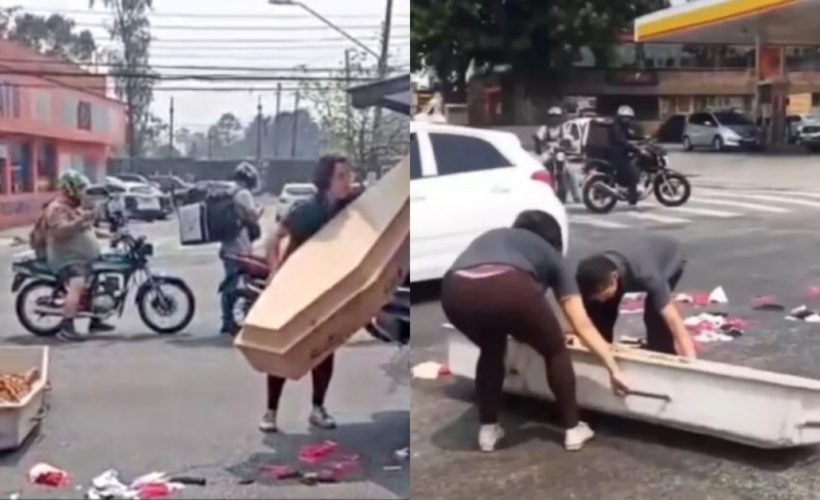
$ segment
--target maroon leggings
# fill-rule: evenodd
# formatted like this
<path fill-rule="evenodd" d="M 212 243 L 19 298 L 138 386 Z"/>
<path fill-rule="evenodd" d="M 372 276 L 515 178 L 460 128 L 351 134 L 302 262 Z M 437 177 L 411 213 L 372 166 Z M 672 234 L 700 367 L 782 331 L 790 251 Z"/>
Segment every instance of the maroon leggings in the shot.
<path fill-rule="evenodd" d="M 324 406 L 325 397 L 333 374 L 334 359 L 334 355 L 332 354 L 323 361 L 312 370 L 313 388 L 313 397 L 312 401 L 314 406 Z M 277 411 L 285 383 L 287 379 L 271 376 L 267 376 L 268 410 Z"/>
<path fill-rule="evenodd" d="M 561 327 L 546 299 L 543 289 L 529 274 L 509 267 L 503 273 L 481 278 L 469 278 L 450 272 L 442 283 L 441 304 L 450 323 L 481 349 L 476 370 L 476 387 L 481 424 L 497 424 L 505 373 L 505 359 L 507 335 L 531 346 L 543 357 L 546 367 L 547 381 L 558 405 L 563 426 L 568 429 L 576 426 L 580 417 L 576 399 L 574 370 Z"/>

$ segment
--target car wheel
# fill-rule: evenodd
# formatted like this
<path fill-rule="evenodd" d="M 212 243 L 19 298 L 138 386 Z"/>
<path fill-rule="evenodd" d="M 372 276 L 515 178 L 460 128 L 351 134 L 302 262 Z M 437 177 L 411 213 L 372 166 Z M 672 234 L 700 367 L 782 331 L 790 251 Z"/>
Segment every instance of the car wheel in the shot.
<path fill-rule="evenodd" d="M 686 151 L 691 151 L 693 150 L 693 146 L 689 137 L 690 136 L 684 136 L 683 139 L 683 149 Z"/>
<path fill-rule="evenodd" d="M 721 136 L 716 136 L 713 141 L 713 146 L 716 152 L 722 152 L 724 149 L 724 142 Z"/>

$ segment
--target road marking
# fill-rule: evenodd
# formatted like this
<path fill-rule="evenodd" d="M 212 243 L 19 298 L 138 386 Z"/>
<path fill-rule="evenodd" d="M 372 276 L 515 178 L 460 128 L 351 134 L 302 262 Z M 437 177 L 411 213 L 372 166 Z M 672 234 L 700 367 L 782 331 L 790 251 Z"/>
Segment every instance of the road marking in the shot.
<path fill-rule="evenodd" d="M 622 215 L 632 217 L 637 219 L 654 221 L 666 224 L 687 224 L 692 221 L 688 219 L 664 216 L 645 212 L 636 212 L 628 211 L 626 212 L 622 212 Z"/>
<path fill-rule="evenodd" d="M 686 206 L 682 206 L 680 207 L 666 207 L 666 210 L 669 210 L 677 212 L 688 213 L 699 215 L 722 218 L 731 218 L 740 217 L 743 215 L 738 213 L 704 208 L 698 208 Z"/>
<path fill-rule="evenodd" d="M 627 228 L 627 225 L 612 221 L 602 219 L 599 217 L 578 215 L 570 217 L 569 221 L 571 225 L 575 224 L 580 225 L 585 225 L 608 229 L 618 229 Z"/>
<path fill-rule="evenodd" d="M 766 201 L 797 205 L 820 209 L 820 202 L 816 201 L 802 200 L 791 198 L 767 195 L 745 194 L 725 192 L 721 196 L 744 199 L 748 199 Z"/>
<path fill-rule="evenodd" d="M 790 209 L 768 205 L 728 200 L 714 199 L 708 198 L 694 197 L 689 200 L 694 203 L 700 203 L 717 205 L 735 207 L 764 212 L 777 213 L 791 213 Z"/>

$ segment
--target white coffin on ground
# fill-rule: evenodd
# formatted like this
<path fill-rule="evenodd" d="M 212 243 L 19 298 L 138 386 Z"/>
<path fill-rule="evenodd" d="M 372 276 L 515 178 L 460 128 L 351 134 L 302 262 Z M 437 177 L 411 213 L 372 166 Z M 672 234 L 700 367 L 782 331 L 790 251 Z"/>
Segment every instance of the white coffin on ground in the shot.
<path fill-rule="evenodd" d="M 301 378 L 370 321 L 389 300 L 408 272 L 410 219 L 409 192 L 409 157 L 405 159 L 377 183 L 352 203 L 291 256 L 251 309 L 235 344 L 255 369 L 265 373 L 294 379 Z"/>
<path fill-rule="evenodd" d="M 577 399 L 582 408 L 712 436 L 763 448 L 787 448 L 820 443 L 820 381 L 702 360 L 693 360 L 621 346 L 616 347 L 618 362 L 637 394 L 621 398 L 611 393 L 608 373 L 594 355 L 581 346 L 571 346 L 571 350 L 577 381 Z M 543 359 L 532 348 L 509 339 L 507 353 L 505 391 L 519 395 L 554 399 L 547 385 Z M 456 375 L 473 379 L 479 351 L 473 344 L 458 334 L 452 334 L 449 345 L 449 362 L 451 371 Z"/>
<path fill-rule="evenodd" d="M 0 374 L 14 374 L 25 375 L 34 369 L 38 370 L 38 376 L 33 384 L 31 392 L 20 401 L 15 403 L 0 403 L 0 450 L 10 450 L 19 447 L 37 426 L 42 419 L 46 411 L 45 400 L 45 394 L 48 383 L 49 352 L 48 347 L 1 347 L 0 352 Z"/>

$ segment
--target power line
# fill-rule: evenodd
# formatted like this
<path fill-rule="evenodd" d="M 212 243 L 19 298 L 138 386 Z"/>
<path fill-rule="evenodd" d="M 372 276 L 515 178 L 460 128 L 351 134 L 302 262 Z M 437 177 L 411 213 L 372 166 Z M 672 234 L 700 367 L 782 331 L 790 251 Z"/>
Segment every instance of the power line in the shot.
<path fill-rule="evenodd" d="M 129 78 L 172 81 L 189 80 L 212 81 L 216 82 L 221 81 L 347 81 L 345 77 L 296 75 L 271 75 L 267 76 L 253 75 L 215 75 L 191 74 L 173 75 L 153 73 L 119 72 L 96 75 L 91 73 L 81 72 L 41 71 L 15 70 L 6 70 L 0 69 L 0 75 L 13 75 L 43 77 L 71 77 L 86 78 L 96 76 L 106 76 L 114 78 Z M 353 77 L 352 80 L 363 82 L 374 81 L 376 78 L 360 77 Z"/>
<path fill-rule="evenodd" d="M 234 19 L 252 19 L 250 20 L 292 18 L 313 19 L 311 15 L 304 13 L 270 14 L 244 14 L 189 12 L 150 12 L 148 17 L 167 18 L 171 17 L 188 18 L 223 19 L 227 18 Z M 58 9 L 32 8 L 25 11 L 34 13 L 41 12 L 47 14 L 72 15 L 107 16 L 111 16 L 109 12 L 103 11 L 68 9 Z M 333 14 L 325 14 L 325 17 L 332 19 L 336 18 L 341 19 L 376 19 L 381 20 L 381 14 L 366 14 L 337 13 Z M 410 18 L 410 13 L 395 13 L 393 17 L 404 18 Z"/>
<path fill-rule="evenodd" d="M 338 36 L 330 37 L 290 38 L 242 38 L 238 39 L 220 38 L 166 38 L 152 37 L 152 42 L 163 42 L 193 44 L 234 43 L 250 44 L 269 43 L 296 43 L 315 42 L 319 41 L 340 43 L 345 41 L 344 37 Z M 371 36 L 356 37 L 360 40 L 367 41 L 380 41 L 381 37 L 377 35 Z M 410 33 L 392 36 L 391 39 L 395 39 L 410 40 Z"/>
<path fill-rule="evenodd" d="M 169 92 L 211 92 L 215 93 L 224 92 L 229 92 L 233 93 L 238 92 L 276 92 L 279 87 L 245 87 L 241 86 L 225 87 L 207 87 L 174 86 L 170 87 L 153 87 L 152 91 Z M 94 86 L 78 87 L 68 87 L 56 84 L 42 84 L 29 83 L 17 85 L 21 88 L 46 89 L 60 89 L 69 88 L 73 90 L 84 91 L 108 91 L 109 87 Z M 304 88 L 294 87 L 282 87 L 282 92 L 291 92 L 304 91 Z M 340 90 L 336 87 L 326 87 L 319 86 L 310 88 L 313 90 L 330 91 Z"/>
<path fill-rule="evenodd" d="M 211 25 L 152 25 L 149 30 L 206 31 L 263 31 L 271 33 L 279 31 L 329 31 L 328 27 L 321 25 L 299 26 L 273 26 Z M 381 28 L 377 25 L 352 25 L 348 26 L 339 26 L 346 31 L 365 30 L 370 30 L 375 31 Z M 98 28 L 107 29 L 107 26 L 94 23 L 75 23 L 75 26 L 83 28 Z M 409 24 L 395 25 L 404 28 L 410 28 Z"/>
<path fill-rule="evenodd" d="M 220 46 L 216 45 L 212 46 L 168 45 L 156 45 L 152 44 L 149 50 L 152 54 L 156 50 L 171 50 L 175 51 L 190 50 L 225 51 L 234 51 L 261 50 L 300 50 L 331 49 L 338 48 L 338 44 L 323 44 L 287 45 L 255 46 L 244 47 L 238 46 Z M 393 44 L 393 47 L 410 48 L 410 43 L 403 43 L 401 44 Z"/>
<path fill-rule="evenodd" d="M 303 73 L 326 73 L 339 72 L 343 70 L 342 66 L 336 67 L 312 67 L 296 65 L 288 67 L 231 66 L 217 65 L 180 65 L 151 64 L 147 65 L 135 65 L 130 68 L 162 69 L 220 71 L 274 72 L 285 71 Z M 43 64 L 42 60 L 19 58 L 0 58 L 0 66 L 10 63 L 31 64 Z M 119 66 L 115 63 L 98 62 L 88 66 L 114 67 Z M 376 72 L 378 68 L 371 68 L 363 67 L 361 71 L 369 71 Z M 71 66 L 72 63 L 49 63 L 48 64 L 61 64 Z M 1 67 L 0 74 L 5 72 Z M 92 72 L 89 76 L 94 76 Z"/>

